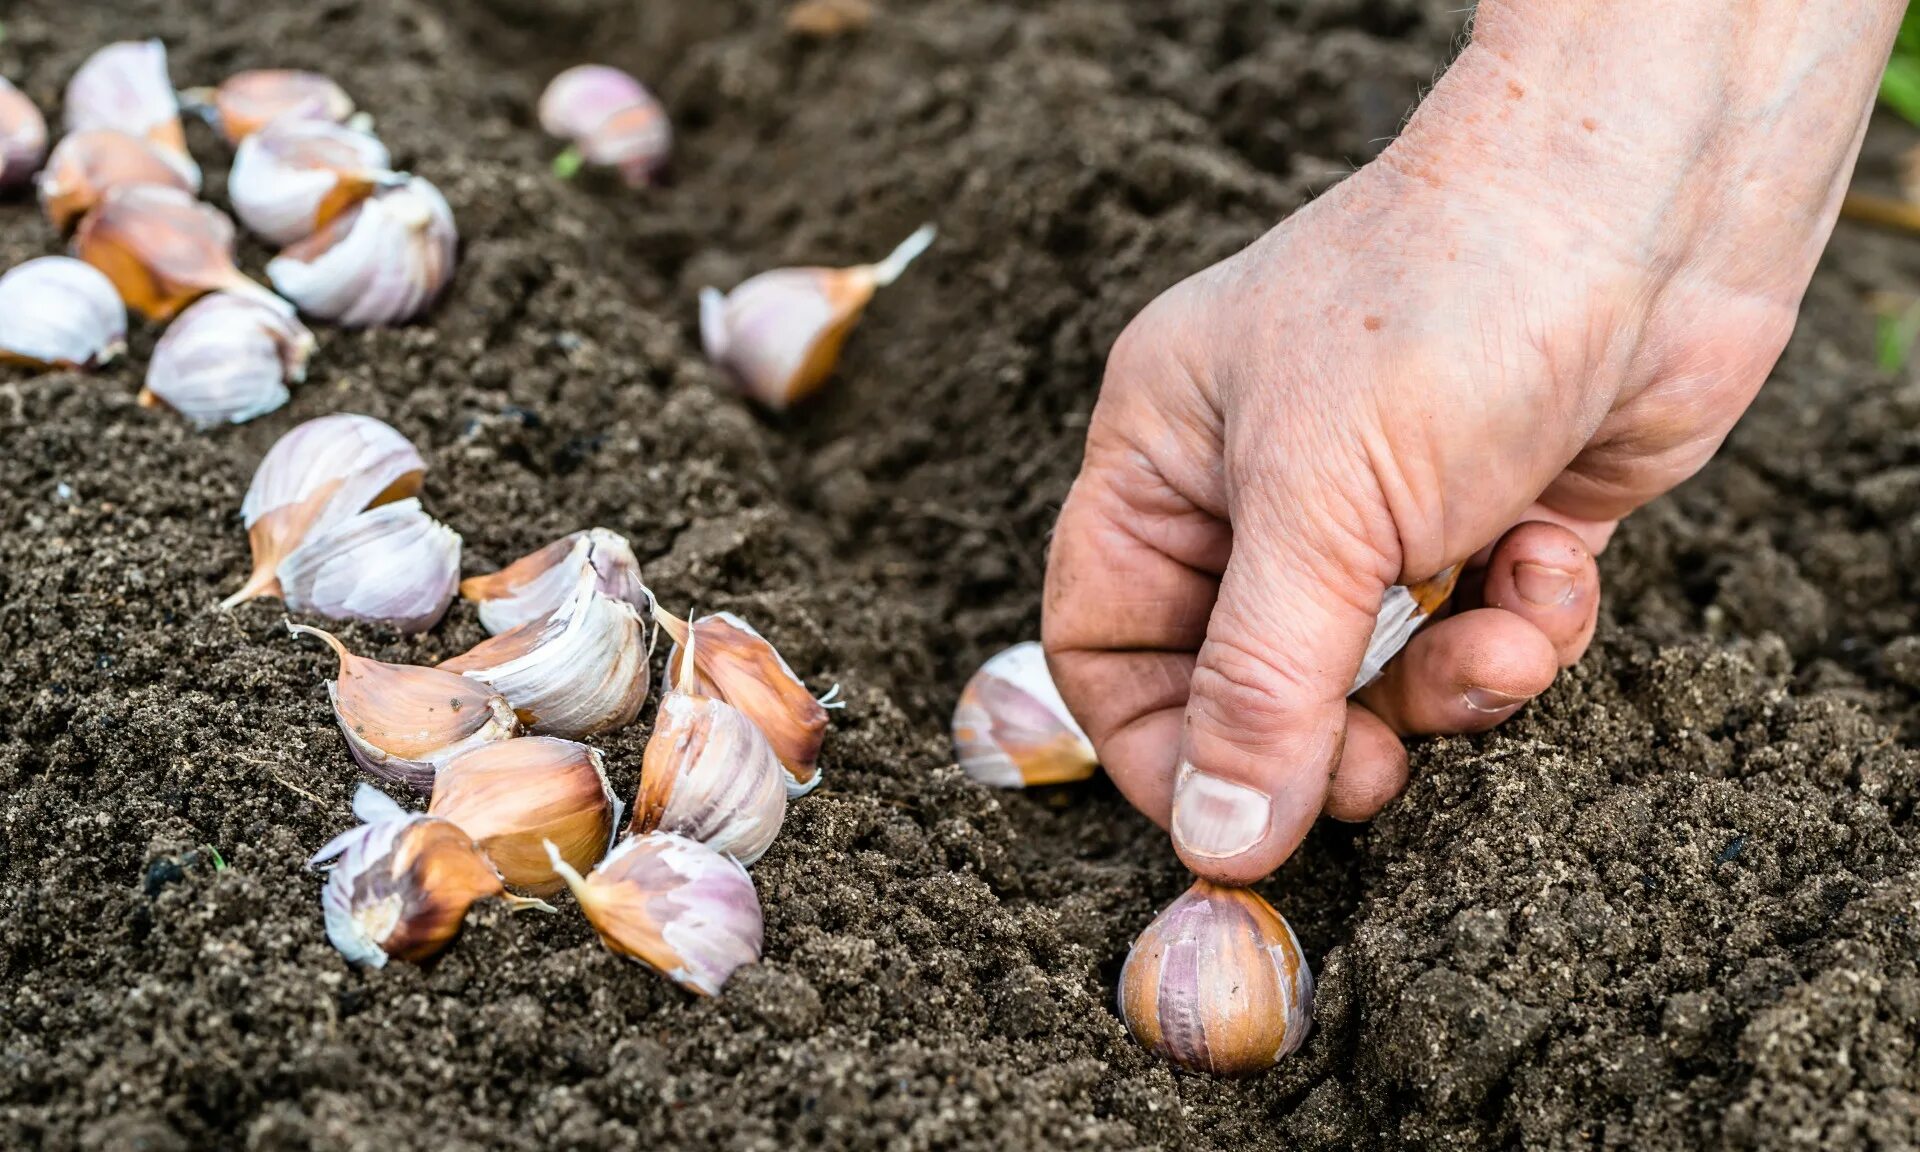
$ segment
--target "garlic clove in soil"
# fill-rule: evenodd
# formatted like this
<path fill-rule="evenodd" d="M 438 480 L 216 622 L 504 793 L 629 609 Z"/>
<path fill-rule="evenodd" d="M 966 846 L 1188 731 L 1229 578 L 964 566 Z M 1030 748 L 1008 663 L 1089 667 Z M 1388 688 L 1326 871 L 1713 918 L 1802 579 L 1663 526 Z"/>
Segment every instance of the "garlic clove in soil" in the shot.
<path fill-rule="evenodd" d="M 31 259 L 0 275 L 0 361 L 47 367 L 87 367 L 106 363 L 124 350 L 128 322 L 125 308 L 111 281 L 91 265 L 68 257 L 54 256 Z"/>
<path fill-rule="evenodd" d="M 631 604 L 600 592 L 595 572 L 582 573 L 569 600 L 549 616 L 502 633 L 439 666 L 489 684 L 506 697 L 531 732 L 577 740 L 625 726 L 636 717 L 647 696 L 649 648 L 641 615 Z"/>
<path fill-rule="evenodd" d="M 427 515 L 417 499 L 409 498 L 367 510 L 310 535 L 281 562 L 276 573 L 284 602 L 290 610 L 313 612 L 334 620 L 353 620 L 386 624 L 406 633 L 424 632 L 440 620 L 454 597 L 459 577 L 460 535 Z"/>
<path fill-rule="evenodd" d="M 0 190 L 26 183 L 39 168 L 47 152 L 48 135 L 46 122 L 38 108 L 26 95 L 4 78 L 0 76 Z"/>
<path fill-rule="evenodd" d="M 378 189 L 404 183 L 407 177 L 390 171 L 391 158 L 385 146 L 372 135 L 325 121 L 296 120 L 279 122 L 246 137 L 239 145 L 227 188 L 238 220 L 250 231 L 275 244 L 286 246 L 310 236 Z"/>
<path fill-rule="evenodd" d="M 114 188 L 144 184 L 172 187 L 190 196 L 195 190 L 161 152 L 143 139 L 112 129 L 96 129 L 66 135 L 54 149 L 37 180 L 37 192 L 44 213 L 55 228 L 65 233 Z"/>
<path fill-rule="evenodd" d="M 1457 564 L 1426 580 L 1407 586 L 1393 586 L 1384 595 L 1361 667 L 1350 689 L 1350 694 L 1358 691 L 1379 677 L 1389 662 L 1409 642 L 1411 638 L 1451 597 L 1462 569 Z"/>
<path fill-rule="evenodd" d="M 339 675 L 326 685 L 334 713 L 354 761 L 369 774 L 425 792 L 435 787 L 436 773 L 453 760 L 481 748 L 513 740 L 520 727 L 505 699 L 472 679 L 430 667 L 393 664 L 354 655 L 330 632 L 288 621 L 289 633 L 315 637 L 330 645 L 339 660 Z"/>
<path fill-rule="evenodd" d="M 572 596 L 585 572 L 592 570 L 602 594 L 627 602 L 644 613 L 652 607 L 652 596 L 642 581 L 638 562 L 629 543 L 616 533 L 599 527 L 565 536 L 517 560 L 497 572 L 464 580 L 460 587 L 462 597 L 477 604 L 481 621 L 491 635 L 499 635 L 527 623 L 545 619 Z"/>
<path fill-rule="evenodd" d="M 789 798 L 807 794 L 821 782 L 818 760 L 828 722 L 828 716 L 837 688 L 816 699 L 772 645 L 741 617 L 725 611 L 688 622 L 654 604 L 653 617 L 676 643 L 667 660 L 668 682 L 682 682 L 683 646 L 694 650 L 694 687 L 702 694 L 717 698 L 740 712 L 762 732 L 781 763 Z"/>
<path fill-rule="evenodd" d="M 585 745 L 556 738 L 535 736 L 493 744 L 467 752 L 442 766 L 434 779 L 428 814 L 448 821 L 469 835 L 510 887 L 546 896 L 566 887 L 547 855 L 545 844 L 552 841 L 567 864 L 577 870 L 589 870 L 604 857 L 612 842 L 620 807 L 607 780 L 600 752 Z"/>
<path fill-rule="evenodd" d="M 73 240 L 73 254 L 107 273 L 130 308 L 153 320 L 166 321 L 192 300 L 211 291 L 226 291 L 290 313 L 291 306 L 239 272 L 232 260 L 234 229 L 226 215 L 175 187 L 141 184 L 111 188 L 80 223 Z"/>
<path fill-rule="evenodd" d="M 172 323 L 155 346 L 140 397 L 142 405 L 171 407 L 203 431 L 223 423 L 242 423 L 281 407 L 289 397 L 288 384 L 302 381 L 315 342 L 312 334 L 292 316 L 249 299 L 215 292 L 187 307 Z"/>
<path fill-rule="evenodd" d="M 700 327 L 708 359 L 731 374 L 751 398 L 772 411 L 781 411 L 819 390 L 833 370 L 843 343 L 877 289 L 892 284 L 935 239 L 935 227 L 925 224 L 879 263 L 839 269 L 811 267 L 779 269 L 756 275 L 726 294 L 708 287 L 700 294 Z"/>
<path fill-rule="evenodd" d="M 570 141 L 572 146 L 554 161 L 555 174 L 568 178 L 582 163 L 617 170 L 630 188 L 654 185 L 671 155 L 673 129 L 663 106 L 637 79 L 617 69 L 600 65 L 581 65 L 567 69 L 554 78 L 542 94 L 538 108 L 541 127 L 550 135 Z"/>
<path fill-rule="evenodd" d="M 458 236 L 449 206 L 433 184 L 413 176 L 403 183 L 383 188 L 349 208 L 312 235 L 289 246 L 266 266 L 270 282 L 303 312 L 350 328 L 400 324 L 423 313 L 439 296 L 453 277 Z"/>
<path fill-rule="evenodd" d="M 323 867 L 330 873 L 322 896 L 328 938 L 350 963 L 379 968 L 392 958 L 419 964 L 441 950 L 457 933 L 468 909 L 478 900 L 497 896 L 516 911 L 525 908 L 553 909 L 542 901 L 512 895 L 467 835 L 449 822 L 406 811 L 377 790 L 363 783 L 355 796 L 354 811 L 364 824 L 334 838 L 308 861 L 308 868 Z"/>
<path fill-rule="evenodd" d="M 176 94 L 168 74 L 166 49 L 160 40 L 115 42 L 93 53 L 70 79 L 64 99 L 66 129 L 71 133 L 108 128 L 140 138 L 155 146 L 196 193 L 201 185 L 200 171 L 188 152 Z"/>
<path fill-rule="evenodd" d="M 309 71 L 289 69 L 257 69 L 235 73 L 216 87 L 192 89 L 179 94 L 188 108 L 204 115 L 229 143 L 237 145 L 271 124 L 306 121 L 341 124 L 355 114 L 354 102 L 340 86 L 327 76 Z"/>
<path fill-rule="evenodd" d="M 1069 783 L 1090 778 L 1099 764 L 1094 747 L 1067 708 L 1049 672 L 1041 644 L 1026 641 L 995 654 L 973 676 L 962 691 L 952 719 L 952 737 L 958 764 L 972 778 L 993 787 L 1012 788 Z"/>
<path fill-rule="evenodd" d="M 751 878 L 740 862 L 686 837 L 658 832 L 624 839 L 585 877 L 567 863 L 554 845 L 547 846 L 554 869 L 564 878 L 590 923 L 611 952 L 635 959 L 698 995 L 717 995 L 735 969 L 759 959 L 765 934 L 761 909 Z"/>
<path fill-rule="evenodd" d="M 1136 1041 L 1185 1068 L 1227 1077 L 1262 1072 L 1302 1045 L 1312 1024 L 1313 977 L 1289 924 L 1270 904 L 1249 889 L 1224 887 L 1201 880 L 1164 910 L 1135 940 L 1119 979 L 1119 1010 Z"/>

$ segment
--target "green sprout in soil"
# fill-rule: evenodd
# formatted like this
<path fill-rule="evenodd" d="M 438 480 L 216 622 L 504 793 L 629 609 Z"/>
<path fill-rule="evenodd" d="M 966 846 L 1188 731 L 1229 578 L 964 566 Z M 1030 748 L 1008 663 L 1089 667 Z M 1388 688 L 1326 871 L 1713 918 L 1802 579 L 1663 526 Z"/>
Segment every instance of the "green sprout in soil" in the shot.
<path fill-rule="evenodd" d="M 210 845 L 202 845 L 203 850 L 211 860 L 216 873 L 227 871 L 229 866 L 218 849 Z"/>
<path fill-rule="evenodd" d="M 578 173 L 584 164 L 584 157 L 577 147 L 571 146 L 554 157 L 551 167 L 554 176 L 562 180 L 570 180 Z"/>

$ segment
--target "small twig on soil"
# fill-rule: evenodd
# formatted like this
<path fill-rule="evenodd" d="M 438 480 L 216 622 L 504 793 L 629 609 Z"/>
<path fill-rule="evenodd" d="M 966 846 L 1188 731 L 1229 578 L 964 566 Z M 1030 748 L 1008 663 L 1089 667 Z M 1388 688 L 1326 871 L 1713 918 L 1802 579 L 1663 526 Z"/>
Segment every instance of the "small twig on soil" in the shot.
<path fill-rule="evenodd" d="M 1920 204 L 1894 198 L 1865 193 L 1850 193 L 1842 200 L 1841 217 L 1859 222 L 1920 236 Z"/>
<path fill-rule="evenodd" d="M 277 783 L 322 808 L 326 807 L 326 802 L 319 797 L 282 777 L 278 772 L 269 771 L 268 776 Z M 279 762 L 236 752 L 235 758 L 251 764 L 271 769 L 279 766 Z"/>

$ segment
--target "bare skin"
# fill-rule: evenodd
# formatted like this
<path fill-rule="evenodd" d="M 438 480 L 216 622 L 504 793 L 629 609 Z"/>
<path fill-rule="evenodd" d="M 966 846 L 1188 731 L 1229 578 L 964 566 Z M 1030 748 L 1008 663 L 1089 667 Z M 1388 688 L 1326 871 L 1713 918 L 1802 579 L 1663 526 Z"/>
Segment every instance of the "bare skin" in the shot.
<path fill-rule="evenodd" d="M 1601 594 L 1595 560 L 1620 518 L 1696 472 L 1716 450 L 1780 356 L 1847 183 L 1904 3 L 1893 0 L 1617 0 L 1601 6 L 1546 0 L 1483 0 L 1471 43 L 1387 152 L 1238 255 L 1173 287 L 1136 317 L 1112 350 L 1081 473 L 1062 512 L 1049 559 L 1043 634 L 1053 675 L 1123 793 L 1163 827 L 1195 873 L 1227 884 L 1258 881 L 1287 859 L 1318 815 L 1366 820 L 1403 790 L 1405 735 L 1483 731 L 1512 716 L 1586 650 Z M 1380 681 L 1347 700 L 1384 590 L 1464 561 L 1474 566 L 1450 616 L 1420 631 Z"/>

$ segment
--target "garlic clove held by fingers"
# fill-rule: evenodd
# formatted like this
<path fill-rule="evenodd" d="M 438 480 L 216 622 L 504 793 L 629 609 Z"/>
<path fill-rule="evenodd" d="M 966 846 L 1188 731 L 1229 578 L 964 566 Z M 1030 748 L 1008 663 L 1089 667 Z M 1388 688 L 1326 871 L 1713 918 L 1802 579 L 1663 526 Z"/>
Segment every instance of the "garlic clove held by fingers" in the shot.
<path fill-rule="evenodd" d="M 344 211 L 311 236 L 293 243 L 270 262 L 266 270 L 271 283 L 303 312 L 350 328 L 401 324 L 423 313 L 452 281 L 457 249 L 457 233 L 451 210 L 437 188 L 419 177 L 409 177 L 402 183 L 384 187 Z"/>
<path fill-rule="evenodd" d="M 735 969 L 759 959 L 765 938 L 762 911 L 751 879 L 741 863 L 693 840 L 666 832 L 625 838 L 585 877 L 565 862 L 555 846 L 549 846 L 550 859 L 608 949 L 642 963 L 698 995 L 717 995 Z"/>
<path fill-rule="evenodd" d="M 493 573 L 464 580 L 460 587 L 462 597 L 477 604 L 481 621 L 491 635 L 499 635 L 527 623 L 544 619 L 573 596 L 584 572 L 593 571 L 600 593 L 630 604 L 645 613 L 651 606 L 653 598 L 641 579 L 638 561 L 625 538 L 601 527 L 563 537 Z"/>
<path fill-rule="evenodd" d="M 709 287 L 700 295 L 700 327 L 706 354 L 710 360 L 728 371 L 751 398 L 772 411 L 781 411 L 816 392 L 832 372 L 844 342 L 878 288 L 892 284 L 935 239 L 935 227 L 926 224 L 878 263 L 847 268 L 785 268 L 755 275 L 725 295 Z"/>
<path fill-rule="evenodd" d="M 318 638 L 328 644 L 339 659 L 339 675 L 327 685 L 336 719 L 355 762 L 371 775 L 427 792 L 435 786 L 436 773 L 451 761 L 477 749 L 512 740 L 519 732 L 517 720 L 504 698 L 474 680 L 432 667 L 392 664 L 354 655 L 331 633 L 289 621 L 290 633 Z"/>
<path fill-rule="evenodd" d="M 697 691 L 728 703 L 760 729 L 783 766 L 788 796 L 804 795 L 821 782 L 818 760 L 828 722 L 829 702 L 838 690 L 829 691 L 824 700 L 813 696 L 770 642 L 742 618 L 724 611 L 688 622 L 654 604 L 653 617 L 676 643 L 667 663 L 669 683 L 683 681 L 681 665 L 691 637 Z"/>
<path fill-rule="evenodd" d="M 425 632 L 442 617 L 457 591 L 461 537 L 426 514 L 417 499 L 409 498 L 370 509 L 309 535 L 279 566 L 276 573 L 286 607 L 296 611 L 310 611 L 334 620 L 353 620 L 385 624 L 407 633 Z"/>
<path fill-rule="evenodd" d="M 408 178 L 390 170 L 391 158 L 384 144 L 369 134 L 321 120 L 293 120 L 273 124 L 240 142 L 227 188 L 237 217 L 248 230 L 277 245 L 289 245 L 310 236 L 379 189 L 404 183 Z"/>
<path fill-rule="evenodd" d="M 188 90 L 179 94 L 188 107 L 204 115 L 229 143 L 237 145 L 271 124 L 299 122 L 341 123 L 355 114 L 355 103 L 335 81 L 320 73 L 291 69 L 256 69 L 236 73 L 215 87 Z"/>
<path fill-rule="evenodd" d="M 27 183 L 39 168 L 47 153 L 48 134 L 45 119 L 33 101 L 4 78 L 0 76 L 0 190 Z"/>
<path fill-rule="evenodd" d="M 179 172 L 193 193 L 200 189 L 201 173 L 188 152 L 177 97 L 168 74 L 167 55 L 161 40 L 115 42 L 94 52 L 71 77 L 64 96 L 65 123 L 69 133 L 105 128 L 127 133 L 154 145 Z"/>
<path fill-rule="evenodd" d="M 105 272 L 130 308 L 153 320 L 167 320 L 193 300 L 211 291 L 222 291 L 256 300 L 269 307 L 290 311 L 291 306 L 239 272 L 232 260 L 234 229 L 226 215 L 177 188 L 143 184 L 112 187 L 80 223 L 73 240 L 73 254 Z"/>
<path fill-rule="evenodd" d="M 1358 691 L 1379 677 L 1389 662 L 1409 641 L 1412 637 L 1451 597 L 1461 572 L 1460 566 L 1456 565 L 1427 580 L 1410 585 L 1390 587 L 1384 596 L 1361 667 L 1350 689 L 1350 694 Z"/>
<path fill-rule="evenodd" d="M 116 187 L 147 184 L 174 188 L 186 195 L 192 195 L 194 188 L 154 146 L 135 136 L 112 129 L 96 129 L 68 134 L 54 149 L 37 179 L 37 193 L 44 212 L 56 229 L 66 232 Z"/>
<path fill-rule="evenodd" d="M 964 688 L 952 719 L 952 737 L 959 766 L 972 778 L 994 787 L 1011 788 L 1068 783 L 1090 778 L 1099 764 L 1093 745 L 1068 710 L 1050 674 L 1042 647 L 1038 642 L 1024 642 L 994 655 L 977 671 Z"/>
<path fill-rule="evenodd" d="M 202 430 L 224 423 L 242 423 L 281 407 L 289 397 L 288 384 L 302 381 L 315 342 L 312 334 L 292 316 L 249 299 L 217 292 L 201 298 L 178 315 L 155 346 L 140 397 L 142 405 L 170 407 Z"/>
<path fill-rule="evenodd" d="M 104 364 L 124 350 L 128 323 L 125 307 L 110 280 L 92 266 L 72 258 L 55 256 L 34 258 L 0 275 L 0 360 L 42 367 L 86 367 Z"/>
<path fill-rule="evenodd" d="M 474 749 L 441 766 L 434 780 L 429 815 L 449 821 L 469 835 L 510 887 L 545 896 L 566 886 L 551 862 L 544 844 L 553 842 L 569 867 L 588 871 L 605 856 L 613 837 L 620 807 L 607 780 L 600 752 L 590 747 L 558 738 L 533 736 Z"/>
<path fill-rule="evenodd" d="M 668 116 L 658 100 L 637 80 L 620 70 L 600 65 L 579 65 L 562 72 L 551 81 L 541 97 L 537 111 L 543 130 L 572 144 L 555 162 L 555 173 L 566 178 L 582 163 L 617 170 L 630 188 L 653 185 L 667 164 L 672 148 L 672 130 Z"/>
<path fill-rule="evenodd" d="M 1135 1040 L 1187 1069 L 1228 1076 L 1262 1072 L 1303 1044 L 1312 1023 L 1313 977 L 1288 922 L 1254 891 L 1198 881 L 1154 920 L 1136 939 L 1120 976 L 1119 1009 Z"/>

